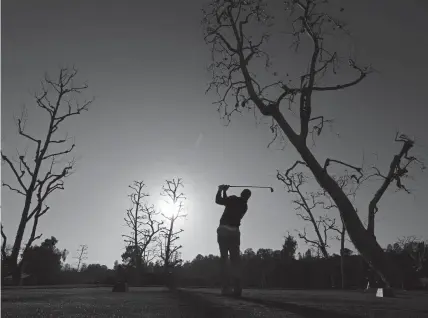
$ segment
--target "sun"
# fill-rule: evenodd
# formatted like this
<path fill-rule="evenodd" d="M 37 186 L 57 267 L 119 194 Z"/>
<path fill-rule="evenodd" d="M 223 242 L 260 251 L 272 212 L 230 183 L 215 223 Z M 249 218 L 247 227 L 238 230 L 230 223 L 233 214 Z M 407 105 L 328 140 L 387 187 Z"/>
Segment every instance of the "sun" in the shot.
<path fill-rule="evenodd" d="M 161 213 L 162 213 L 168 217 L 170 217 L 177 213 L 177 206 L 172 203 L 166 201 L 162 199 L 161 198 L 158 202 L 158 205 Z"/>

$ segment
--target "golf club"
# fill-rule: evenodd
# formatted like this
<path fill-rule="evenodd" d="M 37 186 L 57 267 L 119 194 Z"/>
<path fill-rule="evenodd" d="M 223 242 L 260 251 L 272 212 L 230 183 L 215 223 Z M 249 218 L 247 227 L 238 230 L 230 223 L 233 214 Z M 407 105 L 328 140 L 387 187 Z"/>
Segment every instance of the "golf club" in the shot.
<path fill-rule="evenodd" d="M 270 192 L 274 192 L 273 188 L 272 187 L 260 186 L 232 186 L 234 185 L 228 187 L 233 188 L 231 187 L 236 188 L 238 187 L 243 188 L 261 188 L 270 189 Z"/>

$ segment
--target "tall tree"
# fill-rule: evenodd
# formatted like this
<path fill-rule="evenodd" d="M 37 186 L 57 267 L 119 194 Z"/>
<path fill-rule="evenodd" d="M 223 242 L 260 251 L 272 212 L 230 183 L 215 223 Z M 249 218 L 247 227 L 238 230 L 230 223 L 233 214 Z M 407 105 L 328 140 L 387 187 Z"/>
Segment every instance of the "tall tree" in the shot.
<path fill-rule="evenodd" d="M 82 245 L 80 245 L 77 251 L 77 256 L 73 258 L 77 259 L 78 264 L 77 265 L 77 271 L 79 271 L 82 261 L 86 260 L 87 258 L 87 254 L 88 246 L 84 244 Z"/>
<path fill-rule="evenodd" d="M 154 206 L 149 206 L 145 199 L 149 194 L 142 192 L 145 185 L 143 181 L 134 181 L 133 185 L 128 186 L 132 189 L 132 193 L 129 195 L 132 207 L 127 210 L 125 218 L 125 222 L 131 233 L 129 234 L 122 235 L 127 245 L 125 253 L 122 256 L 123 259 L 131 259 L 130 263 L 135 266 L 136 269 L 137 281 L 139 281 L 142 268 L 143 262 L 148 262 L 149 248 L 151 243 L 157 240 L 158 235 L 162 229 L 163 222 L 161 222 L 156 219 L 159 213 L 155 210 Z"/>
<path fill-rule="evenodd" d="M 30 134 L 25 128 L 27 113 L 25 108 L 17 122 L 18 134 L 33 144 L 34 150 L 31 155 L 27 153 L 18 153 L 18 161 L 1 152 L 2 160 L 11 170 L 15 178 L 15 183 L 2 182 L 3 186 L 23 197 L 23 205 L 20 219 L 12 249 L 10 260 L 10 264 L 13 269 L 13 280 L 16 285 L 20 282 L 22 263 L 18 261 L 24 235 L 28 223 L 32 220 L 33 224 L 29 238 L 24 247 L 24 251 L 30 247 L 35 240 L 39 239 L 41 235 L 36 235 L 39 218 L 48 212 L 47 198 L 55 191 L 64 189 L 64 179 L 70 175 L 74 166 L 74 160 L 70 160 L 67 164 L 63 165 L 63 157 L 72 152 L 75 147 L 74 143 L 68 146 L 69 138 L 57 136 L 62 125 L 72 117 L 76 116 L 87 110 L 93 99 L 79 103 L 75 97 L 88 89 L 86 84 L 79 85 L 75 83 L 78 71 L 74 69 L 61 68 L 58 78 L 51 79 L 47 74 L 41 84 L 41 92 L 34 95 L 35 103 L 39 110 L 44 111 L 48 116 L 45 135 L 40 137 Z"/>
<path fill-rule="evenodd" d="M 344 165 L 360 172 L 361 168 L 328 157 L 323 165 L 308 146 L 308 138 L 321 134 L 324 126 L 329 120 L 322 115 L 313 115 L 313 108 L 315 103 L 314 94 L 337 91 L 353 87 L 365 79 L 374 70 L 369 66 L 361 66 L 352 58 L 348 59 L 349 70 L 355 72 L 355 77 L 347 81 L 331 84 L 339 70 L 341 59 L 333 41 L 327 40 L 327 35 L 335 34 L 347 36 L 349 33 L 344 23 L 333 16 L 334 8 L 325 0 L 285 0 L 281 11 L 275 2 L 263 0 L 212 0 L 203 11 L 204 15 L 205 41 L 210 46 L 213 61 L 209 68 L 213 76 L 209 89 L 214 90 L 220 97 L 217 103 L 219 111 L 228 121 L 233 113 L 252 108 L 272 121 L 271 129 L 275 136 L 281 136 L 289 140 L 302 158 L 298 163 L 309 169 L 318 183 L 335 202 L 350 238 L 367 263 L 377 272 L 388 287 L 395 276 L 395 267 L 376 240 L 364 227 L 353 204 L 328 171 L 328 167 L 332 164 Z M 311 48 L 306 70 L 299 74 L 297 80 L 292 80 L 288 73 L 282 74 L 279 70 L 271 71 L 272 64 L 266 43 L 274 30 L 279 34 L 289 34 L 293 39 L 292 46 L 297 50 L 302 46 Z M 292 128 L 292 118 L 287 118 L 284 111 L 293 109 L 297 105 L 299 131 Z M 274 24 L 274 17 L 290 23 Z M 263 62 L 268 73 L 262 74 L 260 66 Z M 288 30 L 279 30 L 286 26 Z"/>
<path fill-rule="evenodd" d="M 166 221 L 165 224 L 166 226 L 162 229 L 159 243 L 160 251 L 160 256 L 163 262 L 164 271 L 167 272 L 181 262 L 179 251 L 183 246 L 177 244 L 177 240 L 180 238 L 179 234 L 183 232 L 183 229 L 176 230 L 176 223 L 178 219 L 187 217 L 184 211 L 184 202 L 185 198 L 184 194 L 179 189 L 184 187 L 181 177 L 176 179 L 168 180 L 165 181 L 165 185 L 163 185 L 161 194 L 165 199 L 165 201 L 168 205 L 168 212 L 161 212 Z"/>

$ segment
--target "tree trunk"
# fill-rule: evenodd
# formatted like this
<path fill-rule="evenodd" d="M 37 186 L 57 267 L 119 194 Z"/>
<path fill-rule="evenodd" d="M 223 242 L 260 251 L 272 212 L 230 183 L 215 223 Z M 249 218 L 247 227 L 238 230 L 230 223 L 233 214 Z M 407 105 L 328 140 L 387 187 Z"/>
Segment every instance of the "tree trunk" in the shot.
<path fill-rule="evenodd" d="M 168 253 L 167 251 L 168 266 L 167 266 L 168 268 L 172 260 L 171 249 L 171 244 L 172 236 L 174 228 L 174 219 L 172 219 L 170 225 L 169 233 L 168 234 L 167 249 Z"/>
<path fill-rule="evenodd" d="M 135 260 L 136 272 L 135 278 L 135 282 L 136 286 L 141 286 L 141 264 L 142 264 L 141 260 L 141 256 L 137 249 Z"/>
<path fill-rule="evenodd" d="M 376 239 L 374 232 L 375 230 L 375 212 L 374 208 L 371 207 L 372 204 L 370 203 L 369 207 L 368 220 L 367 230 L 369 234 L 370 234 Z"/>
<path fill-rule="evenodd" d="M 36 160 L 36 162 L 32 177 L 31 182 L 26 192 L 26 196 L 23 210 L 21 215 L 21 219 L 18 228 L 11 254 L 11 265 L 14 267 L 12 276 L 13 278 L 13 283 L 17 285 L 21 283 L 22 261 L 19 265 L 18 259 L 25 230 L 29 213 L 31 207 L 32 199 L 38 175 L 42 161 L 47 149 L 47 145 L 49 144 L 51 135 L 52 125 L 52 120 L 49 128 L 49 132 L 45 142 L 45 146 L 41 151 L 39 156 Z"/>
<path fill-rule="evenodd" d="M 332 289 L 336 288 L 336 284 L 335 280 L 334 273 L 331 273 L 330 276 L 330 284 L 331 288 L 334 288 Z"/>
<path fill-rule="evenodd" d="M 9 261 L 9 263 L 12 269 L 13 284 L 19 284 L 21 277 L 21 266 L 19 266 L 18 260 L 24 233 L 27 222 L 27 219 L 31 204 L 31 197 L 27 195 L 24 206 L 17 232 L 12 250 Z"/>
<path fill-rule="evenodd" d="M 27 219 L 31 203 L 31 197 L 30 200 L 26 199 L 26 200 L 19 225 L 10 257 L 9 261 L 12 271 L 12 281 L 14 285 L 21 285 L 22 267 L 22 261 L 18 263 L 19 253 L 21 249 L 21 246 L 26 225 L 26 219 Z"/>
<path fill-rule="evenodd" d="M 357 250 L 361 253 L 363 257 L 367 262 L 379 275 L 388 287 L 390 287 L 394 274 L 386 255 L 374 237 L 367 232 L 357 214 L 352 204 L 344 193 L 337 184 L 323 169 L 315 159 L 308 149 L 302 147 L 301 153 L 318 182 L 330 195 L 338 207 L 348 233 Z"/>
<path fill-rule="evenodd" d="M 340 257 L 341 275 L 341 288 L 344 289 L 345 289 L 346 280 L 345 273 L 344 262 L 345 254 L 344 256 L 345 250 L 344 251 L 345 235 L 345 231 L 344 224 L 342 229 L 341 236 L 341 247 L 340 252 L 341 256 Z"/>
<path fill-rule="evenodd" d="M 164 271 L 164 274 L 168 280 L 169 269 L 171 261 L 171 240 L 173 231 L 174 219 L 171 219 L 170 226 L 167 238 L 167 243 L 165 249 Z"/>
<path fill-rule="evenodd" d="M 21 286 L 22 284 L 22 275 L 23 263 L 22 261 L 18 263 L 12 263 L 12 279 L 13 285 L 17 286 Z"/>
<path fill-rule="evenodd" d="M 396 273 L 393 269 L 392 263 L 385 254 L 383 250 L 376 240 L 364 227 L 355 209 L 349 199 L 337 183 L 333 179 L 323 168 L 316 159 L 299 135 L 295 134 L 281 113 L 278 111 L 273 113 L 273 116 L 303 159 L 321 187 L 327 191 L 337 206 L 346 229 L 354 245 L 366 261 L 381 278 L 387 287 L 391 287 L 391 284 Z"/>

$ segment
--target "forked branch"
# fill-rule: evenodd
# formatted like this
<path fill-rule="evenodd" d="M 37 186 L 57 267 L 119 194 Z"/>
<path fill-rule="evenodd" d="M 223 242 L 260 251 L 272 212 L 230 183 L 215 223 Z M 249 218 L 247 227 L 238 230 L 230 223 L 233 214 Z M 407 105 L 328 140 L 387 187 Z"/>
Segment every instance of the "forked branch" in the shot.
<path fill-rule="evenodd" d="M 409 168 L 412 164 L 417 164 L 422 170 L 426 169 L 424 163 L 415 157 L 409 155 L 409 151 L 414 147 L 414 141 L 406 135 L 397 133 L 394 141 L 403 143 L 400 151 L 393 158 L 390 164 L 389 170 L 386 176 L 382 174 L 378 168 L 374 167 L 375 173 L 374 173 L 368 177 L 379 176 L 384 180 L 381 185 L 370 202 L 368 208 L 368 230 L 374 237 L 374 223 L 375 215 L 378 211 L 378 204 L 384 194 L 391 184 L 395 181 L 398 190 L 403 190 L 408 193 L 411 193 L 403 183 L 402 179 L 408 176 Z"/>

